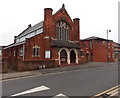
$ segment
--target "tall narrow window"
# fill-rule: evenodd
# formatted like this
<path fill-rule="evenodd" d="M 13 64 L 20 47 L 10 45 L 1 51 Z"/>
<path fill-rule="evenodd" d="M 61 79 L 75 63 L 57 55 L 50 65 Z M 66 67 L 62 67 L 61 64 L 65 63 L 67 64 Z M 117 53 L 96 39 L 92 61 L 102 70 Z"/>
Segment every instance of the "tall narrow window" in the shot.
<path fill-rule="evenodd" d="M 66 30 L 66 39 L 65 39 L 67 42 L 68 38 L 68 27 Z"/>
<path fill-rule="evenodd" d="M 62 35 L 62 39 L 60 40 L 66 40 L 64 38 L 65 36 L 64 27 L 62 27 L 62 33 L 61 31 Z"/>
<path fill-rule="evenodd" d="M 51 58 L 51 52 L 52 51 L 49 50 L 45 51 L 45 58 Z"/>
<path fill-rule="evenodd" d="M 21 47 L 19 52 L 19 56 L 23 56 L 23 47 Z"/>
<path fill-rule="evenodd" d="M 59 39 L 59 27 L 57 27 L 57 39 Z"/>
<path fill-rule="evenodd" d="M 66 29 L 64 29 L 65 35 L 65 39 L 66 41 L 67 34 Z"/>
<path fill-rule="evenodd" d="M 67 23 L 60 21 L 62 22 L 58 22 L 57 25 L 57 39 L 60 40 L 66 40 L 67 42 L 68 38 L 68 29 L 69 25 L 68 27 Z"/>
<path fill-rule="evenodd" d="M 16 56 L 16 51 L 14 49 L 14 56 Z"/>
<path fill-rule="evenodd" d="M 38 46 L 34 46 L 33 49 L 33 57 L 40 57 L 40 47 Z"/>
<path fill-rule="evenodd" d="M 60 27 L 60 33 L 59 31 L 60 35 L 60 39 L 58 40 L 62 40 L 62 27 Z"/>
<path fill-rule="evenodd" d="M 92 41 L 90 41 L 90 49 L 92 49 Z"/>

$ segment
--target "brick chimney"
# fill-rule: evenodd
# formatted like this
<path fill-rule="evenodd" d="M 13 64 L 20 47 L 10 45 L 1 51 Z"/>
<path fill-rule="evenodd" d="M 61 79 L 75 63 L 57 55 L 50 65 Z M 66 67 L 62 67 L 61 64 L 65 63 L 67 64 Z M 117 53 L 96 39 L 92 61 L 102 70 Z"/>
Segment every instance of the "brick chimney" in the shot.
<path fill-rule="evenodd" d="M 44 38 L 45 42 L 44 40 L 45 44 L 45 50 L 50 50 L 50 42 L 51 44 L 50 40 L 51 42 L 50 38 L 52 30 L 52 24 L 53 26 L 52 17 L 53 19 L 52 12 L 53 10 L 50 8 L 45 8 L 44 11 L 44 17 L 43 30 L 45 31 L 43 31 L 45 35 Z"/>
<path fill-rule="evenodd" d="M 30 25 L 29 23 L 28 28 L 32 27 L 31 23 Z"/>
<path fill-rule="evenodd" d="M 18 36 L 14 36 L 14 43 L 16 43 L 16 37 Z"/>
<path fill-rule="evenodd" d="M 44 11 L 44 20 L 45 20 L 51 17 L 52 15 L 52 11 L 54 11 L 50 8 L 45 8 Z"/>
<path fill-rule="evenodd" d="M 73 28 L 74 26 L 75 39 L 78 40 L 80 39 L 80 31 L 79 27 L 80 29 L 79 24 L 79 20 L 81 19 L 77 18 L 74 18 L 73 21 L 73 26 L 74 24 Z"/>

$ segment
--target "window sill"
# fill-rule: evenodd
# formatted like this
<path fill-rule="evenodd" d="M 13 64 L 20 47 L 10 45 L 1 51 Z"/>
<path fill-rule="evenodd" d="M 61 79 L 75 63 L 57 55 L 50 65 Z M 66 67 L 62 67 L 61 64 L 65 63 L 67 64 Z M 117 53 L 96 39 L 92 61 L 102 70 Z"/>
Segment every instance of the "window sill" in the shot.
<path fill-rule="evenodd" d="M 40 55 L 36 56 L 32 55 L 32 57 L 40 57 Z"/>
<path fill-rule="evenodd" d="M 83 58 L 85 56 L 79 56 Z"/>

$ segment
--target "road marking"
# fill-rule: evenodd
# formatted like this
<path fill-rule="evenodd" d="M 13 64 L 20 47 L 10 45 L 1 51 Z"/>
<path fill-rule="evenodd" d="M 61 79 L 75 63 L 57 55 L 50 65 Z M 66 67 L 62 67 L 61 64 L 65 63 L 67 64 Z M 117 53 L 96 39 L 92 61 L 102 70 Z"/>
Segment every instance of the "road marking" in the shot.
<path fill-rule="evenodd" d="M 62 98 L 60 97 L 65 98 L 70 98 L 65 95 L 61 93 L 58 94 L 51 98 Z"/>
<path fill-rule="evenodd" d="M 9 81 L 20 79 L 29 78 L 34 77 L 41 76 L 43 75 L 32 75 L 30 76 L 25 76 L 17 77 L 9 79 L 9 78 L 4 80 L 0 80 L 0 82 L 4 82 Z"/>
<path fill-rule="evenodd" d="M 118 94 L 119 92 L 119 88 L 118 88 L 106 94 L 109 94 L 110 96 L 114 96 Z"/>
<path fill-rule="evenodd" d="M 61 93 L 55 96 L 67 96 Z"/>
<path fill-rule="evenodd" d="M 114 93 L 118 92 L 118 88 L 112 91 L 107 93 L 108 94 L 110 95 Z"/>
<path fill-rule="evenodd" d="M 118 90 L 118 87 L 120 87 L 120 85 L 118 85 L 116 86 L 111 88 L 100 93 L 96 95 L 93 95 L 96 97 L 106 93 L 106 94 L 113 95 L 111 94 L 115 92 L 115 94 Z"/>
<path fill-rule="evenodd" d="M 17 96 L 27 94 L 36 92 L 46 90 L 51 89 L 43 85 L 42 86 L 34 88 L 29 90 L 23 91 L 23 92 L 12 95 L 10 96 Z"/>
<path fill-rule="evenodd" d="M 114 96 L 118 94 L 118 92 L 114 92 L 114 93 L 109 96 Z"/>

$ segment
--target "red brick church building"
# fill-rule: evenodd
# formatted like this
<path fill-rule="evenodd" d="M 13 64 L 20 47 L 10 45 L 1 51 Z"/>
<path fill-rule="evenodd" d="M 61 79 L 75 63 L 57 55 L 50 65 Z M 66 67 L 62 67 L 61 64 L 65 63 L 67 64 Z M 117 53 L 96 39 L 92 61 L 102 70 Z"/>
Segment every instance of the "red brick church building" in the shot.
<path fill-rule="evenodd" d="M 80 52 L 81 48 L 80 43 L 80 37 L 79 22 L 79 18 L 75 18 L 72 20 L 65 8 L 64 3 L 61 8 L 54 14 L 53 15 L 53 10 L 50 8 L 45 8 L 44 11 L 44 20 L 33 26 L 29 25 L 27 29 L 24 30 L 24 31 L 14 38 L 14 43 L 3 48 L 2 54 L 3 56 L 3 71 L 7 71 L 8 68 L 11 68 L 17 70 L 17 71 L 32 70 L 38 69 L 39 66 L 45 65 L 46 68 L 55 67 L 64 65 L 64 66 L 72 64 L 79 64 L 86 61 L 86 57 L 82 55 L 85 53 L 82 51 Z M 82 56 L 82 57 L 80 56 L 81 54 Z M 81 60 L 82 58 L 82 62 Z"/>
<path fill-rule="evenodd" d="M 105 43 L 109 40 L 99 39 L 101 38 L 80 40 L 80 22 L 79 18 L 75 18 L 72 20 L 65 8 L 64 3 L 62 6 L 57 12 L 53 14 L 53 10 L 50 8 L 45 8 L 44 11 L 44 20 L 33 26 L 29 25 L 24 31 L 17 36 L 14 37 L 14 43 L 2 48 L 2 58 L 3 72 L 8 72 L 8 69 L 16 70 L 18 71 L 35 70 L 39 68 L 39 67 L 43 67 L 48 68 L 62 66 L 75 65 L 86 62 L 91 61 L 95 61 L 106 62 L 107 60 L 107 47 Z M 112 54 L 110 54 L 113 58 L 113 44 L 111 44 L 111 45 L 108 51 Z M 100 44 L 93 44 L 96 43 L 97 39 Z M 108 60 L 111 61 L 115 61 L 112 58 Z M 112 43 L 112 41 L 108 42 Z M 92 48 L 91 49 L 91 44 L 92 46 Z M 101 40 L 103 41 L 99 41 L 99 40 Z M 104 53 L 101 52 L 104 51 Z M 99 50 L 96 49 L 98 48 Z M 101 55 L 98 54 L 103 54 Z"/>

